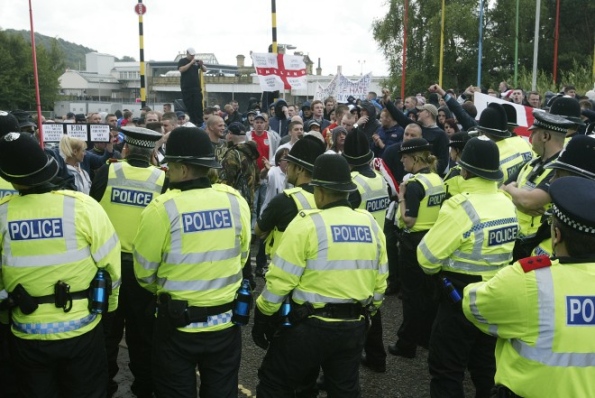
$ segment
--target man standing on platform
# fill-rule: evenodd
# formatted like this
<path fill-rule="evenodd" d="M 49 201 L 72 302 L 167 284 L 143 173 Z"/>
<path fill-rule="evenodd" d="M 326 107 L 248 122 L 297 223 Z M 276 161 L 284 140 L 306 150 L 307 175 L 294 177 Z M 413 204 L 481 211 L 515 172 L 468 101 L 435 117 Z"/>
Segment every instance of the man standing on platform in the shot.
<path fill-rule="evenodd" d="M 198 126 L 202 125 L 203 119 L 203 97 L 202 93 L 200 71 L 205 72 L 208 70 L 204 65 L 202 60 L 195 60 L 196 51 L 191 47 L 187 49 L 186 58 L 181 58 L 178 62 L 178 69 L 181 74 L 180 80 L 183 102 L 192 123 Z"/>

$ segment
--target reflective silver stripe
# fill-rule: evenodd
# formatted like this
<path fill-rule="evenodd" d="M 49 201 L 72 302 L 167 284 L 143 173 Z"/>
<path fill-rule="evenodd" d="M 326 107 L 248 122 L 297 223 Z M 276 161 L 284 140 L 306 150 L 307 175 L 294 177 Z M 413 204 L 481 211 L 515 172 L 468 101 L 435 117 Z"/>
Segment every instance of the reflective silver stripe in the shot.
<path fill-rule="evenodd" d="M 476 273 L 495 272 L 508 265 L 507 264 L 499 265 L 486 265 L 474 264 L 465 262 L 457 261 L 453 259 L 449 259 L 447 264 L 443 265 L 443 270 L 449 271 L 450 270 L 457 272 L 458 271 L 462 271 Z"/>
<path fill-rule="evenodd" d="M 137 262 L 146 270 L 151 271 L 157 270 L 160 264 L 160 262 L 153 262 L 149 261 L 144 257 L 137 251 L 135 249 L 134 253 L 134 257 Z"/>
<path fill-rule="evenodd" d="M 124 174 L 122 163 L 114 163 L 111 165 L 117 177 L 108 179 L 108 186 L 111 187 L 113 186 L 145 190 L 145 191 L 154 192 L 160 193 L 162 186 L 160 185 L 156 185 L 160 175 L 164 172 L 158 169 L 154 169 L 154 170 L 146 181 L 142 181 L 127 179 Z"/>
<path fill-rule="evenodd" d="M 514 159 L 523 156 L 519 153 L 517 153 L 515 154 L 510 156 L 504 159 L 500 160 L 500 165 L 502 165 Z"/>
<path fill-rule="evenodd" d="M 164 278 L 158 278 L 158 284 L 166 290 L 171 291 L 195 291 L 216 290 L 241 281 L 242 277 L 241 269 L 237 274 L 210 280 L 202 280 L 180 281 L 171 280 Z"/>
<path fill-rule="evenodd" d="M 112 283 L 112 289 L 115 289 L 120 287 L 122 283 L 122 279 L 121 278 L 116 281 Z"/>
<path fill-rule="evenodd" d="M 8 292 L 4 289 L 2 290 L 0 290 L 0 300 L 4 300 L 4 299 L 8 298 Z"/>
<path fill-rule="evenodd" d="M 101 261 L 116 247 L 119 241 L 118 237 L 116 233 L 114 233 L 96 252 L 92 254 L 92 256 L 96 263 Z"/>
<path fill-rule="evenodd" d="M 43 335 L 68 332 L 76 330 L 88 325 L 94 321 L 98 316 L 95 314 L 89 314 L 83 318 L 76 320 L 62 322 L 46 323 L 22 323 L 14 322 L 13 327 L 19 332 L 27 334 L 39 334 Z"/>
<path fill-rule="evenodd" d="M 173 199 L 171 199 L 164 202 L 164 208 L 167 214 L 170 221 L 170 230 L 171 236 L 170 251 L 174 253 L 182 253 L 182 240 L 181 236 L 182 232 L 182 227 L 180 219 L 180 215 L 175 202 Z"/>
<path fill-rule="evenodd" d="M 364 194 L 368 194 L 367 193 L 372 191 L 372 189 L 367 182 L 363 177 L 361 174 L 357 174 L 354 178 L 355 182 L 363 188 Z"/>
<path fill-rule="evenodd" d="M 377 260 L 364 260 L 360 259 L 354 260 L 333 260 L 316 259 L 312 260 L 306 260 L 306 268 L 310 270 L 317 271 L 351 270 L 376 270 L 378 265 Z"/>
<path fill-rule="evenodd" d="M 317 213 L 312 214 L 311 218 L 314 224 L 318 242 L 318 250 L 316 259 L 326 259 L 328 255 L 328 248 L 329 244 L 328 240 L 328 236 L 325 223 L 321 215 Z"/>
<path fill-rule="evenodd" d="M 198 329 L 225 324 L 231 322 L 232 318 L 232 311 L 227 311 L 227 312 L 207 317 L 207 322 L 198 322 L 192 323 L 184 327 L 183 329 Z"/>
<path fill-rule="evenodd" d="M 471 222 L 471 225 L 474 226 L 480 224 L 481 220 L 477 212 L 473 206 L 469 201 L 465 201 L 462 205 L 463 208 L 467 214 Z M 477 256 L 481 256 L 484 238 L 483 233 L 474 233 L 475 241 L 473 247 L 473 255 Z"/>
<path fill-rule="evenodd" d="M 222 261 L 232 259 L 240 255 L 240 246 L 235 246 L 237 247 L 227 249 L 213 250 L 205 252 L 183 253 L 176 252 L 164 253 L 163 258 L 163 263 L 174 264 L 197 264 L 207 262 Z"/>
<path fill-rule="evenodd" d="M 86 246 L 78 250 L 64 253 L 54 254 L 49 254 L 30 256 L 8 257 L 3 254 L 3 263 L 15 267 L 33 267 L 52 266 L 81 261 L 90 257 L 91 255 L 89 247 Z"/>
<path fill-rule="evenodd" d="M 75 205 L 76 201 L 74 197 L 64 195 L 63 208 L 63 213 L 62 217 L 63 221 L 63 234 L 67 251 L 73 251 L 77 250 L 77 243 L 76 238 L 72 238 L 76 236 Z"/>
<path fill-rule="evenodd" d="M 491 324 L 480 314 L 477 305 L 477 287 L 473 287 L 469 292 L 469 297 L 470 303 L 469 307 L 472 314 L 478 322 L 488 325 L 488 334 L 498 337 L 498 329 L 497 325 Z"/>
<path fill-rule="evenodd" d="M 595 366 L 595 353 L 553 352 L 556 324 L 555 320 L 556 312 L 555 297 L 551 267 L 534 270 L 535 274 L 538 291 L 538 335 L 534 346 L 531 346 L 524 342 L 518 339 L 511 339 L 512 346 L 517 352 L 521 356 L 527 359 L 541 363 L 548 366 L 567 367 L 591 367 Z"/>
<path fill-rule="evenodd" d="M 305 268 L 298 265 L 292 263 L 281 258 L 276 253 L 271 263 L 275 265 L 278 268 L 287 273 L 299 277 L 304 273 Z"/>
<path fill-rule="evenodd" d="M 430 263 L 438 265 L 445 265 L 448 261 L 448 259 L 441 260 L 434 256 L 432 252 L 429 249 L 425 241 L 425 239 L 422 239 L 422 240 L 418 246 L 418 248 L 422 253 L 424 256 Z M 422 268 L 428 269 L 431 270 L 435 270 L 432 268 L 427 268 L 422 266 Z"/>
<path fill-rule="evenodd" d="M 337 298 L 328 297 L 317 293 L 306 292 L 297 288 L 293 290 L 292 298 L 299 301 L 307 301 L 311 303 L 354 303 L 356 300 L 348 298 L 343 299 Z"/>
<path fill-rule="evenodd" d="M 231 210 L 232 215 L 234 219 L 235 231 L 235 244 L 238 249 L 241 247 L 240 239 L 242 231 L 241 214 L 238 198 L 234 195 L 228 192 L 228 196 L 230 200 Z"/>
<path fill-rule="evenodd" d="M 374 293 L 373 297 L 373 301 L 382 301 L 384 298 L 384 294 L 376 293 Z"/>
<path fill-rule="evenodd" d="M 431 181 L 426 177 L 421 174 L 417 174 L 415 177 L 416 180 L 419 180 L 423 182 L 427 187 L 425 190 L 426 196 L 442 193 L 446 193 L 444 186 L 442 185 L 433 185 Z"/>
<path fill-rule="evenodd" d="M 274 304 L 278 304 L 283 302 L 284 301 L 286 296 L 283 296 L 277 295 L 269 291 L 266 285 L 261 294 L 263 298 L 263 299 L 270 303 Z"/>
<path fill-rule="evenodd" d="M 156 274 L 152 274 L 152 275 L 146 277 L 140 278 L 136 277 L 138 281 L 148 285 L 154 284 L 157 279 Z"/>
<path fill-rule="evenodd" d="M 4 205 L 0 206 L 0 236 L 6 236 L 8 232 L 8 225 L 7 218 L 8 204 L 5 203 Z M 9 239 L 3 238 L 3 244 L 2 257 L 0 260 L 0 264 L 5 264 L 6 262 L 5 258 L 11 257 L 10 243 Z"/>
<path fill-rule="evenodd" d="M 378 239 L 379 233 L 379 226 L 374 218 L 370 213 L 369 217 L 371 225 L 374 235 L 376 238 L 376 243 L 377 247 L 376 258 L 377 262 L 379 262 L 381 257 L 380 258 L 382 249 L 380 239 Z"/>
<path fill-rule="evenodd" d="M 512 253 L 483 254 L 481 253 L 465 253 L 459 250 L 455 250 L 453 253 L 453 257 L 458 257 L 466 260 L 482 262 L 491 263 L 509 264 L 512 259 Z"/>
<path fill-rule="evenodd" d="M 378 273 L 382 275 L 387 273 L 389 272 L 388 263 L 381 263 L 378 269 Z"/>
<path fill-rule="evenodd" d="M 372 199 L 383 198 L 385 197 L 388 198 L 388 193 L 385 186 L 383 189 L 377 190 L 373 189 L 367 182 L 365 177 L 358 173 L 353 179 L 357 185 L 359 185 L 362 187 L 363 193 L 360 193 L 361 199 L 361 203 L 360 208 L 366 209 L 366 202 Z M 378 176 L 375 178 L 381 178 L 384 183 L 383 176 Z M 383 209 L 377 211 L 385 211 Z"/>
<path fill-rule="evenodd" d="M 312 207 L 303 192 L 296 192 L 290 195 L 299 202 L 301 208 L 298 208 L 298 211 L 304 209 L 308 210 L 313 208 Z"/>

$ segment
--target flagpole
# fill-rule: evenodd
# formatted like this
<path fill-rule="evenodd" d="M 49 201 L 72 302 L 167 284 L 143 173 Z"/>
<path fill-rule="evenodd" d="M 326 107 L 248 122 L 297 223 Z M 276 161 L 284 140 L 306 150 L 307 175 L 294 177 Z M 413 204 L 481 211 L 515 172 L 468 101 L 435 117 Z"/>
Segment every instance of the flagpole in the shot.
<path fill-rule="evenodd" d="M 271 0 L 271 4 L 272 24 L 272 52 L 274 53 L 278 53 L 277 34 L 277 30 L 276 9 L 276 0 Z"/>
<path fill-rule="evenodd" d="M 482 67 L 482 51 L 483 29 L 483 22 L 484 4 L 484 0 L 480 0 L 479 23 L 479 32 L 478 55 L 478 59 L 477 82 L 477 86 L 481 87 Z"/>
<path fill-rule="evenodd" d="M 406 74 L 407 45 L 408 25 L 408 0 L 404 0 L 404 38 L 403 42 L 402 63 L 402 68 L 401 91 L 401 97 L 404 102 L 405 96 Z"/>
<path fill-rule="evenodd" d="M 440 45 L 439 74 L 439 85 L 442 86 L 443 82 L 442 77 L 443 79 L 443 69 L 444 47 L 444 41 L 445 19 L 445 0 L 442 0 L 442 10 L 441 33 Z"/>
<path fill-rule="evenodd" d="M 558 55 L 559 33 L 559 29 L 560 7 L 560 0 L 556 0 L 556 18 L 555 25 L 554 44 L 554 48 L 553 71 L 553 80 L 554 84 L 557 84 L 557 73 Z"/>
<path fill-rule="evenodd" d="M 518 87 L 518 54 L 519 26 L 519 6 L 520 0 L 516 0 L 516 9 L 515 36 L 515 49 L 514 72 L 514 87 Z"/>
<path fill-rule="evenodd" d="M 138 15 L 139 27 L 139 42 L 140 76 L 140 92 L 141 106 L 143 109 L 146 105 L 146 97 L 145 74 L 144 49 L 144 42 L 143 19 L 143 13 L 139 11 Z M 138 0 L 139 10 L 142 9 L 142 0 Z"/>
<path fill-rule="evenodd" d="M 541 0 L 537 0 L 536 3 L 535 29 L 534 38 L 534 43 L 533 66 L 532 87 L 532 91 L 536 91 L 537 87 L 537 74 L 538 52 L 539 33 L 540 19 L 540 8 Z"/>
<path fill-rule="evenodd" d="M 32 53 L 33 71 L 34 73 L 35 91 L 36 102 L 38 121 L 37 123 L 39 138 L 40 145 L 43 149 L 44 145 L 43 130 L 41 106 L 40 97 L 40 93 L 38 72 L 36 55 L 36 51 L 35 36 L 33 18 L 32 6 L 32 2 L 33 1 L 29 0 L 30 26 Z"/>

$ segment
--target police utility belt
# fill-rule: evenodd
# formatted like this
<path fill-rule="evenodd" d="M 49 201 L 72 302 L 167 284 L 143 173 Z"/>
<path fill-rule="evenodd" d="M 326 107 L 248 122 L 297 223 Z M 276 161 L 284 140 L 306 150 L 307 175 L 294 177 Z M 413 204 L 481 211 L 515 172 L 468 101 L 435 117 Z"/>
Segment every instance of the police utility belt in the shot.
<path fill-rule="evenodd" d="M 337 304 L 333 303 L 328 303 L 324 306 L 320 308 L 314 308 L 312 304 L 308 302 L 302 304 L 298 304 L 292 301 L 291 310 L 289 314 L 289 319 L 292 324 L 298 323 L 312 316 L 314 316 L 331 319 L 354 320 L 358 320 L 363 316 L 368 317 L 371 311 L 367 308 L 358 303 Z"/>
<path fill-rule="evenodd" d="M 204 323 L 208 321 L 208 317 L 218 315 L 229 311 L 233 309 L 234 305 L 233 301 L 222 305 L 205 307 L 189 306 L 187 300 L 173 300 L 170 294 L 163 293 L 158 296 L 158 318 L 167 316 L 170 325 L 176 328 L 184 327 L 190 324 L 199 322 Z"/>
<path fill-rule="evenodd" d="M 49 295 L 34 297 L 29 294 L 22 284 L 18 284 L 13 291 L 9 293 L 8 298 L 1 304 L 0 309 L 12 309 L 18 306 L 23 314 L 28 315 L 32 314 L 42 304 L 54 304 L 56 308 L 62 308 L 65 313 L 69 312 L 72 308 L 73 300 L 80 300 L 87 299 L 89 302 L 89 310 L 93 313 L 100 313 L 107 312 L 108 301 L 107 298 L 112 292 L 112 283 L 108 273 L 101 270 L 97 274 L 101 272 L 104 277 L 103 282 L 97 282 L 97 275 L 92 281 L 89 288 L 81 291 L 73 292 L 70 291 L 70 285 L 62 281 L 58 281 L 54 286 L 54 293 Z M 100 288 L 104 290 L 98 299 L 97 294 Z"/>

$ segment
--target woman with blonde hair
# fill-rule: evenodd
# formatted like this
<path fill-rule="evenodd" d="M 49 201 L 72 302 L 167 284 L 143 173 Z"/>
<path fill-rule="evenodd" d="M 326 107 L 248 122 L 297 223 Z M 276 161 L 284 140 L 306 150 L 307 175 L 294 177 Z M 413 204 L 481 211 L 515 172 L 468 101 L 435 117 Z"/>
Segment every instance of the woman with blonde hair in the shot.
<path fill-rule="evenodd" d="M 419 265 L 416 252 L 419 243 L 438 218 L 439 210 L 446 193 L 444 182 L 436 172 L 437 158 L 431 154 L 431 146 L 424 138 L 414 138 L 403 143 L 400 150 L 401 160 L 406 172 L 411 173 L 404 180 L 400 187 L 396 219 L 398 223 L 399 257 L 399 274 L 401 278 L 403 313 L 403 319 L 397 334 L 397 343 L 388 346 L 389 352 L 394 355 L 410 358 L 415 357 L 417 346 L 428 347 L 432 323 L 437 311 L 438 303 L 432 277 L 424 274 Z"/>
<path fill-rule="evenodd" d="M 60 152 L 64 158 L 68 170 L 74 177 L 77 190 L 86 194 L 89 194 L 90 190 L 91 182 L 89 175 L 85 170 L 80 167 L 80 163 L 82 162 L 86 152 L 86 141 L 64 135 L 60 142 Z"/>

